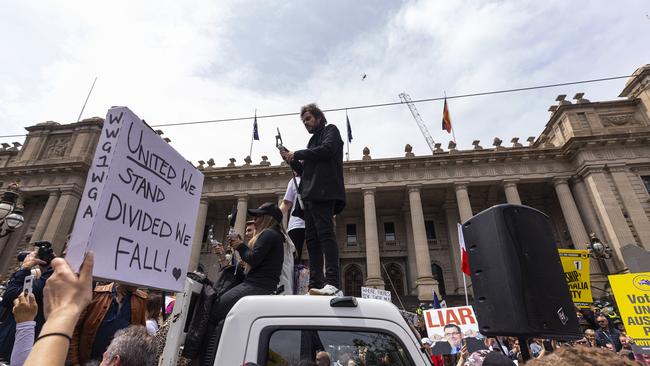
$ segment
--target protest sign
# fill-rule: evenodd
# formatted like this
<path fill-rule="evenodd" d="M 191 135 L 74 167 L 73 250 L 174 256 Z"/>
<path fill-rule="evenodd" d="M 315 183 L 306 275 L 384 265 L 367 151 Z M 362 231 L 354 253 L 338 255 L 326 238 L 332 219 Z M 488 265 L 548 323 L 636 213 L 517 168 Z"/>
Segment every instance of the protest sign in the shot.
<path fill-rule="evenodd" d="M 418 325 L 418 316 L 416 313 L 408 312 L 403 310 L 399 310 L 399 311 L 402 316 L 407 322 L 408 323 L 413 325 L 416 326 Z"/>
<path fill-rule="evenodd" d="M 572 298 L 573 303 L 580 308 L 588 308 L 593 301 L 590 282 L 590 258 L 588 250 L 558 249 L 559 254 L 565 275 Z"/>
<path fill-rule="evenodd" d="M 131 111 L 125 107 L 116 107 L 109 110 L 98 143 L 75 220 L 66 258 L 74 269 L 78 269 L 86 251 L 91 250 L 96 254 L 93 274 L 96 278 L 173 291 L 182 291 L 187 271 L 204 176 Z"/>
<path fill-rule="evenodd" d="M 641 353 L 650 354 L 650 272 L 649 272 L 615 275 L 610 275 L 608 278 L 617 303 L 620 314 L 627 333 L 633 339 L 635 352 Z"/>
<path fill-rule="evenodd" d="M 383 300 L 386 301 L 391 302 L 391 292 L 389 291 L 378 289 L 371 288 L 367 287 L 361 287 L 362 298 L 375 299 Z"/>
<path fill-rule="evenodd" d="M 484 342 L 476 338 L 479 336 L 479 326 L 474 312 L 472 306 L 462 306 L 460 307 L 454 307 L 435 309 L 428 309 L 423 312 L 424 320 L 426 327 L 428 336 L 434 343 L 432 349 L 432 353 L 437 354 L 454 354 L 458 352 L 462 346 L 463 339 L 467 343 L 469 353 L 485 348 Z"/>

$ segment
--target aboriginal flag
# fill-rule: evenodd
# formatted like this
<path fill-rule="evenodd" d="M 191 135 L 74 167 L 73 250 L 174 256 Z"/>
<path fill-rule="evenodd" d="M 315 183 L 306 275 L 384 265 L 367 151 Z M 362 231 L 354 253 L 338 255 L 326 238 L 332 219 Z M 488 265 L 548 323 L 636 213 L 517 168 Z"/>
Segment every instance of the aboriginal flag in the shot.
<path fill-rule="evenodd" d="M 442 129 L 445 130 L 449 133 L 451 133 L 452 129 L 452 127 L 451 120 L 447 103 L 447 102 L 445 97 L 444 104 L 443 112 L 442 125 Z"/>

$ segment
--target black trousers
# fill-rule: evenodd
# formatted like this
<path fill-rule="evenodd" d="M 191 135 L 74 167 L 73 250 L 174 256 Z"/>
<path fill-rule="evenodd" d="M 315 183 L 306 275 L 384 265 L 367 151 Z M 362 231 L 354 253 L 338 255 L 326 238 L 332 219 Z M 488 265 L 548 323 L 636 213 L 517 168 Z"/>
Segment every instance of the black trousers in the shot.
<path fill-rule="evenodd" d="M 223 328 L 224 321 L 228 313 L 237 302 L 237 301 L 246 296 L 255 295 L 269 295 L 273 294 L 275 290 L 266 289 L 247 282 L 243 282 L 224 293 L 216 300 L 211 311 L 207 336 L 203 343 L 203 352 L 200 357 L 199 365 L 213 365 L 216 355 L 220 338 Z"/>
<path fill-rule="evenodd" d="M 300 264 L 301 256 L 305 240 L 305 228 L 294 228 L 288 232 L 288 235 L 294 244 L 296 249 L 295 258 L 295 264 Z"/>
<path fill-rule="evenodd" d="M 340 289 L 339 258 L 338 247 L 334 230 L 334 221 L 333 221 L 335 201 L 305 201 L 305 236 L 309 259 L 310 275 L 309 288 L 322 288 L 326 283 Z M 323 275 L 323 266 L 325 265 L 325 275 Z"/>

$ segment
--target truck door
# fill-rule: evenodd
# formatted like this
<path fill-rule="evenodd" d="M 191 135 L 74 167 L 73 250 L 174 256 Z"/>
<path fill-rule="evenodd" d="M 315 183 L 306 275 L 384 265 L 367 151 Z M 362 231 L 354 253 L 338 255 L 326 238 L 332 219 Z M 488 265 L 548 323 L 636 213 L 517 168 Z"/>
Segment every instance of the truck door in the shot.
<path fill-rule="evenodd" d="M 309 318 L 294 317 L 290 318 L 260 318 L 253 323 L 249 335 L 245 360 L 260 365 L 300 365 L 303 361 L 315 362 L 317 351 L 324 350 L 329 355 L 331 363 L 338 362 L 343 365 L 348 366 L 349 360 L 354 360 L 349 364 L 364 365 L 427 366 L 432 365 L 414 339 L 410 331 L 393 322 L 380 319 L 346 318 Z M 320 353 L 319 357 L 326 356 Z"/>

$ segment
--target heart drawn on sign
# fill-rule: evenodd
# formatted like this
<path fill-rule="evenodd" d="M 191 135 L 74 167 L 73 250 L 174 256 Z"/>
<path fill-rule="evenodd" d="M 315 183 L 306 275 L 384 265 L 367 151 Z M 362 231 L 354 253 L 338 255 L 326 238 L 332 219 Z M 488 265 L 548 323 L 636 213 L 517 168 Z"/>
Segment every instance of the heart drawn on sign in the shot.
<path fill-rule="evenodd" d="M 181 269 L 179 268 L 173 268 L 172 274 L 174 278 L 178 281 L 181 275 Z"/>

